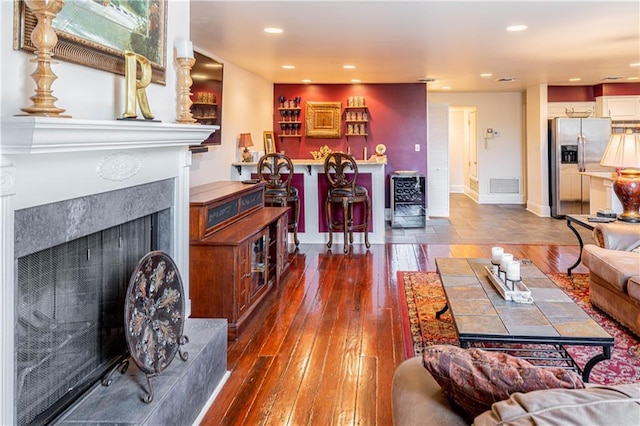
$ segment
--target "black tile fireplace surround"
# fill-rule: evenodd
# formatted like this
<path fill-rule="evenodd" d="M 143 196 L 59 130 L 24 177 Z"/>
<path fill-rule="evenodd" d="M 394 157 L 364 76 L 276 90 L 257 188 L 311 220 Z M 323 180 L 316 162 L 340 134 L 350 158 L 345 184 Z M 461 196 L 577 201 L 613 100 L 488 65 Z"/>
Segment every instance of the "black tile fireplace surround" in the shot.
<path fill-rule="evenodd" d="M 127 350 L 123 327 L 124 297 L 130 276 L 140 258 L 153 249 L 161 249 L 171 254 L 173 180 L 157 182 L 16 211 L 15 218 L 15 238 L 17 297 L 15 343 L 17 424 L 46 424 L 80 397 Z"/>

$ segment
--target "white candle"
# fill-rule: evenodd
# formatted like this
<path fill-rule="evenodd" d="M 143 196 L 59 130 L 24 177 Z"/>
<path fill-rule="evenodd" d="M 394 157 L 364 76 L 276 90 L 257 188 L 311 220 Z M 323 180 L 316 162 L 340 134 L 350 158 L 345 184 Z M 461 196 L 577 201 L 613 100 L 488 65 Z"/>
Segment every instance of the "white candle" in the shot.
<path fill-rule="evenodd" d="M 492 247 L 491 251 L 492 255 L 491 259 L 491 263 L 496 264 L 500 264 L 501 262 L 502 256 L 504 253 L 504 249 L 501 247 Z"/>
<path fill-rule="evenodd" d="M 191 41 L 181 39 L 177 41 L 176 46 L 176 58 L 194 58 L 193 50 L 193 46 Z"/>
<path fill-rule="evenodd" d="M 507 270 L 508 263 L 512 261 L 513 261 L 513 255 L 508 253 L 503 253 L 502 258 L 501 256 L 500 270 L 504 272 Z"/>
<path fill-rule="evenodd" d="M 520 263 L 517 261 L 511 261 L 507 264 L 506 277 L 508 280 L 517 281 L 521 280 L 520 279 Z"/>

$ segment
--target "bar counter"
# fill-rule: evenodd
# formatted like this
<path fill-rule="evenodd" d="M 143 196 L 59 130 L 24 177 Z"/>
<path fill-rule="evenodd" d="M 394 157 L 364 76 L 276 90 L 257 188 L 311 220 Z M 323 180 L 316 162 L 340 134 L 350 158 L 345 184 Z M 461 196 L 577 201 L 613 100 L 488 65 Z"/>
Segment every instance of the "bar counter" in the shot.
<path fill-rule="evenodd" d="M 324 173 L 324 160 L 304 159 L 292 159 L 294 166 L 294 172 L 293 185 L 298 189 L 300 198 L 300 212 L 298 232 L 298 238 L 301 243 L 319 243 L 326 244 L 328 239 L 327 223 L 325 209 L 325 202 L 328 185 Z M 386 157 L 378 157 L 373 156 L 368 160 L 356 160 L 358 168 L 358 183 L 368 189 L 371 202 L 371 214 L 369 226 L 369 241 L 373 244 L 384 244 L 385 234 L 385 175 Z M 238 162 L 232 163 L 231 180 L 245 180 L 255 178 L 257 174 L 257 162 Z M 343 237 L 342 232 L 334 232 L 332 249 L 337 251 L 336 246 L 342 251 Z M 364 237 L 362 233 L 354 232 L 354 243 L 364 244 Z M 356 220 L 360 219 L 356 212 Z M 288 240 L 292 241 L 291 234 Z"/>

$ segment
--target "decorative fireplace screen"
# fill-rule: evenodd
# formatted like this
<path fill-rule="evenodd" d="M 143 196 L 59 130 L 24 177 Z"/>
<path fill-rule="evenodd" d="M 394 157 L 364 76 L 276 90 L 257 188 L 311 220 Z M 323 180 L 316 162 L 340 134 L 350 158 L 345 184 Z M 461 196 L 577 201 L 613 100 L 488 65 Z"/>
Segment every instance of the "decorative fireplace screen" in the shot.
<path fill-rule="evenodd" d="M 127 351 L 123 326 L 124 302 L 128 282 L 140 258 L 154 248 L 153 226 L 158 214 L 153 214 L 85 237 L 22 257 L 18 259 L 18 297 L 16 334 L 17 346 L 16 396 L 18 424 L 47 423 L 97 381 Z"/>

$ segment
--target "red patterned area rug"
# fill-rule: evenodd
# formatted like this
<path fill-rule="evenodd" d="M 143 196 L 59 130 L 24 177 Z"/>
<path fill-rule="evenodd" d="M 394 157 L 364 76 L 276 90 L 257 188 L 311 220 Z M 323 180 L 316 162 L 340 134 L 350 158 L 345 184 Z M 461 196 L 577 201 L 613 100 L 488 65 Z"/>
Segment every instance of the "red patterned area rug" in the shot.
<path fill-rule="evenodd" d="M 400 292 L 401 300 L 404 300 L 403 319 L 405 348 L 407 357 L 420 355 L 425 346 L 437 344 L 459 345 L 450 312 L 445 313 L 437 321 L 434 314 L 445 305 L 446 301 L 437 272 L 398 272 L 399 287 L 405 290 Z M 610 360 L 606 360 L 596 364 L 590 375 L 590 382 L 603 385 L 629 383 L 640 383 L 640 340 L 605 314 L 592 306 L 589 301 L 588 274 L 573 274 L 572 278 L 564 274 L 547 274 L 563 290 L 610 334 L 614 337 L 615 343 Z M 597 347 L 571 346 L 566 349 L 581 367 L 599 351 Z"/>

